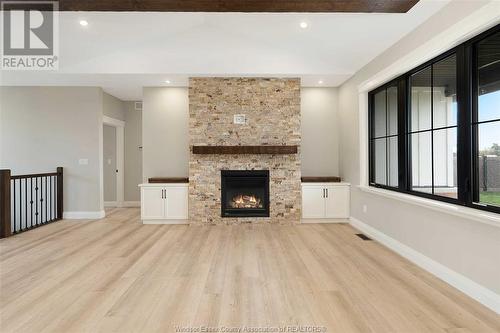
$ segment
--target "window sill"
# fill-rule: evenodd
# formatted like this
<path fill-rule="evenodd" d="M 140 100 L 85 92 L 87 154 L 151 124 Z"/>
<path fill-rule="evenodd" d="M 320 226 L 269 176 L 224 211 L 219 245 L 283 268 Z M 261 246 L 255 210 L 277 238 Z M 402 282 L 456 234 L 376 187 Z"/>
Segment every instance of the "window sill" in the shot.
<path fill-rule="evenodd" d="M 493 226 L 500 227 L 500 215 L 498 214 L 486 212 L 467 207 L 436 201 L 407 194 L 400 193 L 388 190 L 360 185 L 362 186 L 357 186 L 361 191 L 382 196 L 393 199 L 412 204 L 427 208 L 441 212 L 454 215 L 459 217 L 471 219 L 483 223 Z"/>

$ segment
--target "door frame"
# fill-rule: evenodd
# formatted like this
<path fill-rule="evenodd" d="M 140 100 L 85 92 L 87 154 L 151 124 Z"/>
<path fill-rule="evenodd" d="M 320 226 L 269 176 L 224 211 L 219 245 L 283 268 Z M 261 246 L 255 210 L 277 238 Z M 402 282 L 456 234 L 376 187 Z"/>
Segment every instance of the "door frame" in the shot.
<path fill-rule="evenodd" d="M 116 130 L 116 167 L 118 171 L 116 174 L 116 202 L 104 202 L 104 173 L 103 160 L 101 164 L 101 199 L 104 206 L 123 207 L 124 203 L 124 131 L 125 123 L 124 121 L 106 116 L 103 116 L 102 120 L 101 131 L 103 131 L 103 126 L 106 125 L 114 127 Z M 103 148 L 104 142 L 102 142 L 101 147 L 101 158 L 103 159 Z"/>

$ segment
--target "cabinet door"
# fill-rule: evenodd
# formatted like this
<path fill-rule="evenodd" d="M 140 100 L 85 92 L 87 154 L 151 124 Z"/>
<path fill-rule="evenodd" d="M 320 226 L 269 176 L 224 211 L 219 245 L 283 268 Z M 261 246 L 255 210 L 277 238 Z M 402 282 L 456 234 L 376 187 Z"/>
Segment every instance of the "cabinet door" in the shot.
<path fill-rule="evenodd" d="M 188 187 L 169 187 L 165 190 L 167 191 L 166 200 L 166 218 L 171 219 L 188 219 Z"/>
<path fill-rule="evenodd" d="M 303 218 L 325 218 L 325 210 L 324 187 L 322 186 L 306 185 L 302 187 L 302 212 Z"/>
<path fill-rule="evenodd" d="M 348 186 L 326 186 L 327 191 L 327 195 L 325 200 L 325 204 L 326 218 L 349 218 L 350 202 L 350 190 Z"/>
<path fill-rule="evenodd" d="M 165 214 L 165 206 L 164 202 L 163 193 L 164 188 L 160 187 L 142 187 L 141 194 L 141 219 L 163 219 Z"/>

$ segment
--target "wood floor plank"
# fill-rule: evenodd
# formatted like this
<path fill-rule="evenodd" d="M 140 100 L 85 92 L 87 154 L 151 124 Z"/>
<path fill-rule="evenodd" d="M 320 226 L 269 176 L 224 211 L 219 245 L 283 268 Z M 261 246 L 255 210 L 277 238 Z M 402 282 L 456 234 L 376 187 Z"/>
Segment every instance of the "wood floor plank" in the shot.
<path fill-rule="evenodd" d="M 500 316 L 374 241 L 364 241 L 355 236 L 356 230 L 346 224 L 299 225 L 295 226 L 254 224 L 222 226 L 144 225 L 140 224 L 138 208 L 108 210 L 106 219 L 91 221 L 61 221 L 0 241 L 0 332 L 175 332 L 178 327 L 261 327 L 316 326 L 323 327 L 332 332 L 500 332 Z"/>

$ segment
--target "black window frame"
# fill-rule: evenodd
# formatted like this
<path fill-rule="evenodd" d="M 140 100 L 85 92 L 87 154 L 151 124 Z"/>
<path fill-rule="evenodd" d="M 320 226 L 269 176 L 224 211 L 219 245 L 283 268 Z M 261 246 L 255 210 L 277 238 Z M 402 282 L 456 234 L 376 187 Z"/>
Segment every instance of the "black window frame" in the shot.
<path fill-rule="evenodd" d="M 448 203 L 496 213 L 500 213 L 500 207 L 479 203 L 479 186 L 478 182 L 479 174 L 478 161 L 477 128 L 473 127 L 477 124 L 478 106 L 478 74 L 476 70 L 477 66 L 477 44 L 481 41 L 496 33 L 500 32 L 500 23 L 494 27 L 437 56 L 373 90 L 368 93 L 368 126 L 369 186 L 393 191 Z M 411 99 L 411 90 L 410 79 L 413 74 L 417 73 L 430 66 L 453 55 L 454 53 L 456 57 L 456 66 L 457 122 L 456 126 L 457 134 L 457 198 L 454 198 L 412 190 L 411 149 Z M 398 187 L 375 183 L 375 159 L 373 130 L 374 124 L 374 97 L 378 92 L 396 85 L 398 89 Z M 431 113 L 431 124 L 434 122 Z"/>
<path fill-rule="evenodd" d="M 405 118 L 401 117 L 401 113 L 400 111 L 403 106 L 404 100 L 400 97 L 405 95 L 404 88 L 401 84 L 398 79 L 395 79 L 374 90 L 369 93 L 369 128 L 368 132 L 369 148 L 369 154 L 374 157 L 369 159 L 370 166 L 369 168 L 370 176 L 369 174 L 370 183 L 378 187 L 388 189 L 398 189 L 405 181 L 402 171 L 401 163 L 405 163 L 400 158 L 402 149 L 404 148 L 404 139 L 402 133 L 402 126 L 404 126 Z M 374 121 L 373 123 L 375 109 L 374 108 L 374 101 L 375 95 L 384 90 L 386 94 L 386 132 L 384 136 L 376 137 L 374 135 Z M 375 156 L 374 151 L 375 149 L 374 144 L 376 139 L 386 139 L 386 184 L 380 184 L 375 182 Z M 393 186 L 389 185 L 388 168 L 387 157 L 388 159 L 388 150 L 387 139 L 394 137 L 398 138 L 398 186 Z M 389 121 L 387 110 L 388 106 L 387 105 L 388 98 L 387 97 L 387 88 L 397 87 L 398 101 L 397 124 L 398 129 L 396 134 L 389 134 L 387 128 L 387 124 Z"/>

